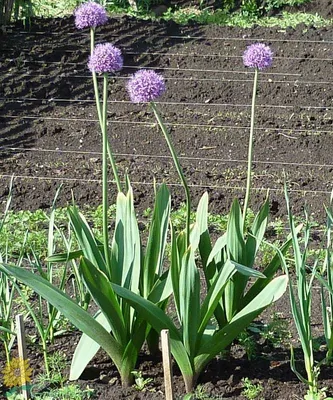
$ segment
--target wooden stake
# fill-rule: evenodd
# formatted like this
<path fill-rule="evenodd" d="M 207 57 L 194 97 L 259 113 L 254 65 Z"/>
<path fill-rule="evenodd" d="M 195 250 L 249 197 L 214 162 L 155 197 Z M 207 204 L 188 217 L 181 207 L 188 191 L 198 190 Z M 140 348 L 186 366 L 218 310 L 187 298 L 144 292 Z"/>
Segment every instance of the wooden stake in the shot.
<path fill-rule="evenodd" d="M 163 366 L 164 374 L 165 392 L 165 396 L 166 400 L 174 400 L 174 390 L 173 386 L 172 367 L 169 336 L 169 330 L 166 329 L 161 331 L 161 344 L 162 350 Z"/>
<path fill-rule="evenodd" d="M 27 360 L 27 354 L 25 336 L 25 332 L 23 316 L 24 315 L 20 314 L 16 316 L 16 324 L 17 336 L 18 346 L 19 358 L 24 361 Z M 28 383 L 26 380 L 26 376 L 24 372 L 22 375 L 22 392 L 24 400 L 29 400 L 31 399 L 30 395 L 30 391 L 28 387 Z"/>

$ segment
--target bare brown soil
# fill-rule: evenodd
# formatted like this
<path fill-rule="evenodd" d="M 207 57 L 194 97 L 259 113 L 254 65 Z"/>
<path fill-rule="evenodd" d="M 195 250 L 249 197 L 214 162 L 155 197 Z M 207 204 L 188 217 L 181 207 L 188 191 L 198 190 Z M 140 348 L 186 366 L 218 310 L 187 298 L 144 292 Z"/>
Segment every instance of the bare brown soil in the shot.
<path fill-rule="evenodd" d="M 246 30 L 235 28 L 191 25 L 184 27 L 171 23 L 143 21 L 123 17 L 110 19 L 110 24 L 97 32 L 97 41 L 111 41 L 122 49 L 125 59 L 125 68 L 110 81 L 109 126 L 110 138 L 122 176 L 127 169 L 134 187 L 137 210 L 141 212 L 153 203 L 153 179 L 167 182 L 172 189 L 174 206 L 178 205 L 184 197 L 165 144 L 151 113 L 146 106 L 131 104 L 125 90 L 126 78 L 139 67 L 155 68 L 165 76 L 168 89 L 159 104 L 188 179 L 195 204 L 205 189 L 209 191 L 211 212 L 227 213 L 234 195 L 243 200 L 246 178 L 246 163 L 253 73 L 243 68 L 241 56 L 247 45 L 261 39 L 271 46 L 275 55 L 274 67 L 261 74 L 257 109 L 251 207 L 256 211 L 263 201 L 269 187 L 272 218 L 286 214 L 282 190 L 285 175 L 290 191 L 294 213 L 301 216 L 306 202 L 313 217 L 320 220 L 324 218 L 323 204 L 327 204 L 332 187 L 333 108 L 332 101 L 333 44 L 331 28 L 319 29 L 300 27 L 288 30 L 255 28 Z M 0 201 L 6 202 L 10 177 L 16 175 L 12 204 L 15 209 L 49 209 L 58 186 L 63 183 L 58 205 L 65 205 L 71 201 L 71 190 L 80 205 L 100 205 L 101 146 L 90 76 L 86 66 L 89 46 L 89 34 L 75 30 L 73 19 L 39 20 L 34 22 L 30 32 L 23 32 L 21 27 L 15 27 L 5 36 L 1 36 L 0 81 L 0 172 L 1 176 Z M 294 399 L 303 395 L 305 388 L 290 371 L 288 348 L 273 349 L 263 345 L 256 360 L 249 362 L 238 346 L 234 346 L 231 360 L 213 362 L 201 378 L 208 394 L 233 399 L 243 399 L 241 378 L 248 377 L 263 384 L 265 399 Z M 81 384 L 95 388 L 98 399 L 163 399 L 163 380 L 160 361 L 143 354 L 140 366 L 144 376 L 154 378 L 146 392 L 138 392 L 134 389 L 122 390 L 117 379 L 112 385 L 104 383 L 118 375 L 104 353 L 99 353 Z M 332 1 L 322 1 L 304 7 L 329 18 L 332 14 Z M 70 358 L 78 336 L 62 338 L 57 344 Z M 322 384 L 328 388 L 327 393 L 333 395 L 332 369 L 323 369 Z M 286 295 L 276 307 L 290 322 L 289 301 Z M 184 394 L 184 388 L 179 372 L 175 369 L 176 394 Z M 321 322 L 318 297 L 314 303 L 315 331 Z M 37 372 L 41 360 L 32 346 L 30 356 Z M 110 196 L 115 199 L 115 186 L 110 183 Z M 269 319 L 270 310 L 264 318 Z"/>

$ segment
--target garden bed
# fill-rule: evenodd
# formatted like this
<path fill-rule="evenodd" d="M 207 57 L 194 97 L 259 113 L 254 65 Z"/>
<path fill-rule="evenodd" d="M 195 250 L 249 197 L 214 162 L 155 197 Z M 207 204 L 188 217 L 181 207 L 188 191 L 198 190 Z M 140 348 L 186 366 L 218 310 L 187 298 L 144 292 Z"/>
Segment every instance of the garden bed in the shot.
<path fill-rule="evenodd" d="M 332 107 L 332 89 L 330 83 L 332 69 L 330 29 L 299 28 L 286 30 L 257 28 L 245 30 L 225 27 L 178 26 L 172 23 L 155 23 L 125 18 L 111 19 L 109 25 L 98 31 L 97 40 L 110 40 L 121 48 L 125 57 L 125 67 L 110 86 L 109 123 L 110 136 L 120 170 L 129 172 L 135 191 L 136 204 L 141 210 L 151 205 L 152 182 L 165 180 L 172 188 L 175 204 L 184 199 L 165 144 L 155 125 L 153 117 L 145 106 L 131 104 L 125 90 L 126 78 L 140 66 L 158 69 L 166 77 L 168 89 L 161 101 L 162 114 L 169 125 L 176 148 L 183 158 L 182 163 L 194 195 L 199 196 L 207 189 L 210 195 L 211 212 L 226 213 L 234 196 L 244 197 L 251 94 L 253 74 L 243 67 L 241 56 L 247 45 L 259 39 L 271 45 L 275 55 L 274 66 L 261 74 L 257 110 L 257 128 L 255 133 L 252 208 L 257 209 L 270 187 L 271 211 L 274 216 L 286 215 L 282 190 L 285 171 L 296 213 L 301 213 L 306 201 L 315 216 L 323 216 L 323 203 L 327 203 L 331 189 Z M 89 38 L 87 32 L 77 32 L 74 28 L 73 19 L 34 22 L 30 33 L 16 27 L 2 42 L 1 83 L 1 144 L 2 150 L 1 171 L 3 183 L 0 197 L 4 202 L 10 175 L 17 175 L 12 203 L 15 209 L 49 208 L 59 183 L 64 183 L 58 205 L 64 205 L 69 201 L 72 188 L 78 204 L 100 204 L 100 136 L 98 132 L 91 80 L 86 66 Z M 114 198 L 115 187 L 109 186 Z"/>
<path fill-rule="evenodd" d="M 160 108 L 169 127 L 192 191 L 195 206 L 204 190 L 208 190 L 210 197 L 210 212 L 227 213 L 234 197 L 243 198 L 245 192 L 247 151 L 253 74 L 243 66 L 241 55 L 248 44 L 261 40 L 272 46 L 275 57 L 273 66 L 260 75 L 254 155 L 254 172 L 251 208 L 257 211 L 270 188 L 270 203 L 272 218 L 287 215 L 282 189 L 286 173 L 294 213 L 301 217 L 306 202 L 315 220 L 324 220 L 323 204 L 327 204 L 332 187 L 333 107 L 331 78 L 333 70 L 331 28 L 316 29 L 301 26 L 296 29 L 256 28 L 245 30 L 227 27 L 179 26 L 173 23 L 140 21 L 126 17 L 111 18 L 108 25 L 98 30 L 97 41 L 111 41 L 123 50 L 125 67 L 110 84 L 109 125 L 110 137 L 121 173 L 128 171 L 135 191 L 135 201 L 138 213 L 152 206 L 153 178 L 158 182 L 166 181 L 171 189 L 174 207 L 185 200 L 164 141 L 147 106 L 130 104 L 125 88 L 127 77 L 140 67 L 153 68 L 161 72 L 167 80 L 167 90 L 160 101 Z M 76 31 L 72 18 L 34 21 L 30 32 L 23 32 L 21 26 L 12 27 L 1 42 L 0 87 L 0 141 L 1 151 L 0 170 L 2 182 L 0 201 L 6 202 L 10 177 L 15 175 L 12 205 L 14 209 L 49 209 L 59 184 L 63 183 L 57 205 L 67 205 L 71 200 L 71 190 L 79 206 L 100 204 L 101 143 L 94 102 L 91 78 L 86 66 L 89 49 L 89 33 Z M 263 345 L 256 360 L 248 361 L 244 351 L 235 345 L 230 360 L 221 360 L 211 363 L 201 380 L 208 395 L 234 399 L 243 399 L 241 378 L 247 377 L 262 384 L 264 399 L 293 399 L 307 391 L 290 370 L 288 346 L 275 349 Z M 161 362 L 142 353 L 142 376 L 153 379 L 144 392 L 121 389 L 116 371 L 102 351 L 95 359 L 81 384 L 95 389 L 99 399 L 137 398 L 160 399 L 164 390 Z M 289 300 L 286 294 L 261 320 L 268 323 L 274 310 L 281 312 L 289 324 L 291 320 Z M 59 339 L 56 345 L 70 360 L 78 335 Z M 314 330 L 322 323 L 318 292 L 314 290 Z M 327 394 L 333 395 L 333 383 L 330 378 L 331 370 L 323 368 L 321 386 L 327 386 Z M 176 395 L 184 394 L 182 378 L 175 368 Z M 33 367 L 42 363 L 32 345 L 28 350 Z M 116 188 L 110 183 L 110 194 L 115 200 Z M 320 328 L 314 334 L 320 336 Z"/>

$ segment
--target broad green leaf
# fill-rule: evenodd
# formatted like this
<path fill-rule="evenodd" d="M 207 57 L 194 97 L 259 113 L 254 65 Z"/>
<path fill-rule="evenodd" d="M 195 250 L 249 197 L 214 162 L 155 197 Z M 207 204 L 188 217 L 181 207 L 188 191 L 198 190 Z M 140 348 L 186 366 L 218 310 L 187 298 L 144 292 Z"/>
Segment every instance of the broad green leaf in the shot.
<path fill-rule="evenodd" d="M 214 260 L 214 259 L 216 256 L 218 254 L 224 249 L 227 244 L 227 238 L 226 234 L 224 234 L 216 240 L 215 244 L 212 249 L 207 260 L 207 265 L 209 266 Z"/>
<path fill-rule="evenodd" d="M 69 380 L 78 380 L 84 370 L 100 348 L 100 345 L 92 338 L 83 333 L 75 349 L 71 364 Z M 107 319 L 102 312 L 98 312 L 93 318 L 109 332 L 112 330 Z"/>
<path fill-rule="evenodd" d="M 232 205 L 228 220 L 227 229 L 227 245 L 226 247 L 228 256 L 231 260 L 243 265 L 247 264 L 248 259 L 253 259 L 253 257 L 249 255 L 244 238 L 243 225 L 243 218 L 240 206 L 238 201 L 236 198 Z M 248 279 L 244 274 L 236 274 L 229 280 L 224 292 L 224 303 L 225 313 L 227 321 L 230 321 L 239 309 L 239 304 L 244 294 L 244 292 Z"/>
<path fill-rule="evenodd" d="M 268 199 L 267 199 L 261 208 L 256 216 L 251 229 L 253 235 L 256 239 L 257 247 L 255 251 L 256 254 L 257 252 L 265 234 L 267 226 L 269 213 L 269 203 Z"/>
<path fill-rule="evenodd" d="M 173 226 L 170 223 L 171 239 L 171 255 L 170 274 L 172 283 L 173 295 L 177 314 L 179 320 L 181 319 L 180 314 L 180 294 L 179 290 L 180 274 L 181 267 L 180 263 L 181 263 L 179 254 L 178 250 L 177 239 Z"/>
<path fill-rule="evenodd" d="M 127 336 L 126 328 L 122 313 L 116 296 L 113 290 L 110 282 L 102 271 L 98 270 L 87 258 L 81 258 L 80 263 L 80 270 L 86 285 L 94 300 L 107 319 L 111 327 L 112 332 L 117 342 L 124 346 L 124 341 L 127 341 L 126 334 Z"/>
<path fill-rule="evenodd" d="M 140 291 L 141 259 L 141 243 L 137 220 L 134 209 L 133 198 L 133 192 L 130 186 L 126 196 L 122 193 L 118 193 L 117 200 L 117 209 L 114 235 L 112 243 L 111 260 L 111 270 L 112 281 L 129 289 L 136 293 Z M 123 318 L 128 329 L 131 329 L 134 319 L 134 310 L 120 299 L 120 302 Z"/>
<path fill-rule="evenodd" d="M 245 244 L 243 232 L 243 219 L 241 209 L 239 203 L 237 199 L 235 199 L 232 205 L 228 220 L 227 229 L 227 246 L 229 254 L 231 259 L 240 263 L 244 263 L 245 251 Z"/>
<path fill-rule="evenodd" d="M 196 214 L 196 220 L 191 231 L 190 236 L 190 244 L 195 251 L 199 246 L 201 236 L 204 232 L 208 231 L 208 226 L 207 222 L 208 216 L 208 194 L 206 191 L 202 196 L 199 202 Z"/>
<path fill-rule="evenodd" d="M 68 212 L 69 218 L 79 244 L 85 258 L 89 259 L 92 264 L 96 266 L 107 275 L 110 280 L 110 271 L 107 270 L 106 264 L 94 235 L 91 230 L 88 224 L 83 215 L 79 213 L 76 207 L 69 207 Z"/>
<path fill-rule="evenodd" d="M 118 193 L 117 200 L 117 207 L 115 227 L 115 231 L 112 246 L 111 264 L 112 266 L 112 282 L 119 284 L 128 288 L 135 292 L 139 292 L 139 284 L 141 268 L 141 245 L 140 236 L 133 203 L 133 195 L 132 188 L 130 188 L 126 196 L 122 193 Z"/>
<path fill-rule="evenodd" d="M 266 279 L 260 279 L 255 282 L 250 288 L 245 295 L 241 303 L 241 307 L 243 307 L 247 304 L 256 296 L 260 293 L 263 289 L 273 278 L 276 272 L 281 266 L 281 260 L 276 247 L 270 243 L 264 242 L 274 249 L 276 253 L 270 262 L 264 270 L 262 275 L 265 275 Z M 279 251 L 281 255 L 285 255 L 287 251 L 290 247 L 292 240 L 291 235 L 289 235 L 285 243 L 280 247 Z M 302 230 L 302 224 L 299 224 L 296 229 L 297 234 Z"/>
<path fill-rule="evenodd" d="M 159 307 L 147 300 L 125 288 L 118 286 L 120 285 L 112 284 L 113 288 L 116 294 L 124 298 L 138 313 L 140 317 L 144 319 L 159 333 L 162 329 L 169 329 L 170 339 L 171 351 L 183 375 L 189 375 L 193 374 L 192 366 L 190 359 L 182 342 L 181 337 L 177 329 L 170 319 Z"/>
<path fill-rule="evenodd" d="M 141 349 L 146 338 L 146 332 L 147 322 L 137 318 L 133 324 L 130 339 L 127 344 L 124 350 L 122 362 L 122 373 L 130 375 L 135 368 L 139 353 Z"/>
<path fill-rule="evenodd" d="M 199 202 L 196 215 L 196 224 L 200 233 L 199 250 L 200 255 L 203 268 L 205 270 L 207 264 L 207 260 L 212 248 L 208 227 L 208 194 L 206 191 L 203 195 Z"/>
<path fill-rule="evenodd" d="M 234 316 L 230 322 L 224 328 L 219 331 L 211 338 L 208 337 L 206 341 L 202 341 L 202 345 L 199 349 L 195 362 L 195 368 L 199 371 L 213 358 L 230 344 L 239 333 L 243 330 L 266 308 L 271 304 L 276 301 L 285 293 L 289 279 L 284 275 L 276 278 L 269 283 L 258 296 L 253 299 L 250 303 Z"/>
<path fill-rule="evenodd" d="M 162 184 L 156 195 L 155 206 L 149 233 L 148 240 L 143 269 L 143 296 L 147 298 L 154 285 L 155 275 L 159 276 L 162 275 L 164 256 L 167 238 L 168 228 L 171 206 L 171 199 L 169 191 L 164 183 Z"/>
<path fill-rule="evenodd" d="M 187 252 L 184 254 L 181 265 L 179 288 L 180 300 L 180 319 L 183 336 L 183 342 L 188 354 L 194 354 L 196 343 L 197 333 L 200 321 L 200 277 L 195 263 L 194 252 L 191 246 L 190 246 Z"/>
<path fill-rule="evenodd" d="M 254 264 L 255 261 L 258 244 L 257 238 L 249 232 L 248 231 L 247 238 L 245 248 L 246 254 L 244 262 L 245 262 L 247 266 L 252 268 Z"/>
<path fill-rule="evenodd" d="M 173 292 L 172 285 L 171 275 L 170 270 L 168 270 L 157 280 L 156 280 L 154 285 L 148 297 L 148 298 L 152 303 L 156 304 L 164 301 L 168 299 L 172 293 Z"/>
<path fill-rule="evenodd" d="M 203 333 L 209 321 L 213 314 L 220 299 L 225 286 L 228 280 L 236 270 L 234 264 L 228 260 L 218 273 L 213 283 L 209 289 L 201 307 L 200 324 L 198 331 L 199 334 Z"/>
<path fill-rule="evenodd" d="M 229 261 L 234 265 L 236 269 L 240 274 L 245 276 L 247 277 L 266 278 L 266 276 L 262 273 L 261 272 L 254 269 L 241 264 L 232 260 Z"/>
<path fill-rule="evenodd" d="M 178 233 L 177 238 L 177 242 L 178 252 L 180 259 L 181 259 L 187 250 L 186 239 L 186 235 L 185 231 L 182 231 Z"/>
<path fill-rule="evenodd" d="M 120 345 L 115 340 L 91 315 L 80 307 L 65 294 L 55 287 L 52 286 L 49 282 L 37 275 L 20 267 L 0 264 L 0 270 L 5 273 L 16 278 L 31 288 L 49 302 L 56 308 L 76 327 L 94 340 L 108 353 L 119 371 L 121 367 L 122 350 Z"/>
<path fill-rule="evenodd" d="M 51 255 L 46 258 L 46 262 L 53 263 L 65 262 L 80 258 L 80 257 L 84 255 L 82 250 L 76 250 L 78 251 L 74 251 L 66 253 L 60 253 Z"/>

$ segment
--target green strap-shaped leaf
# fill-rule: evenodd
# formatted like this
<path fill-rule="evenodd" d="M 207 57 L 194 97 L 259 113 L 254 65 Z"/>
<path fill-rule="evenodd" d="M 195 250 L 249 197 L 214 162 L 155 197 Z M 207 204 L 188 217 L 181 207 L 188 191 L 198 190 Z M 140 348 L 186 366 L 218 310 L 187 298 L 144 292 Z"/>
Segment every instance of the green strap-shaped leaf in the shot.
<path fill-rule="evenodd" d="M 224 249 L 227 244 L 227 238 L 226 234 L 224 234 L 216 240 L 215 244 L 212 249 L 207 260 L 207 264 L 209 267 L 210 263 L 214 262 L 214 258 Z"/>
<path fill-rule="evenodd" d="M 200 277 L 195 263 L 194 252 L 191 246 L 190 246 L 188 251 L 184 255 L 182 259 L 181 268 L 179 279 L 180 311 L 181 325 L 183 336 L 183 343 L 189 355 L 193 355 L 195 351 L 197 335 L 200 322 Z"/>
<path fill-rule="evenodd" d="M 196 223 L 198 227 L 200 235 L 199 250 L 203 267 L 205 268 L 207 261 L 207 259 L 211 251 L 212 247 L 208 227 L 208 194 L 209 193 L 205 192 L 199 202 L 196 215 Z"/>
<path fill-rule="evenodd" d="M 255 282 L 250 288 L 245 295 L 241 302 L 240 308 L 243 308 L 247 304 L 262 291 L 265 286 L 272 280 L 275 274 L 281 265 L 281 260 L 279 255 L 275 246 L 271 244 L 266 242 L 269 245 L 276 251 L 276 253 L 270 262 L 264 270 L 262 275 L 265 275 L 266 279 L 260 279 Z M 280 247 L 279 251 L 281 255 L 285 255 L 290 246 L 292 241 L 291 236 L 289 236 L 286 242 Z M 301 229 L 301 225 L 296 228 L 298 233 Z"/>
<path fill-rule="evenodd" d="M 180 314 L 180 294 L 179 290 L 180 274 L 181 267 L 180 263 L 180 259 L 177 242 L 177 237 L 174 231 L 172 224 L 170 224 L 171 236 L 171 255 L 170 274 L 172 283 L 173 295 L 174 300 L 177 314 L 179 320 L 181 319 Z"/>
<path fill-rule="evenodd" d="M 96 266 L 107 275 L 110 280 L 110 271 L 107 270 L 106 264 L 99 247 L 97 242 L 88 224 L 83 215 L 79 213 L 76 207 L 71 207 L 68 209 L 68 213 L 71 224 L 75 233 L 76 238 L 78 241 L 84 256 L 91 261 L 90 262 Z"/>
<path fill-rule="evenodd" d="M 76 347 L 72 360 L 70 369 L 70 373 L 69 380 L 78 380 L 84 370 L 100 348 L 100 345 L 92 338 L 83 333 Z M 110 325 L 106 317 L 102 312 L 98 312 L 93 318 L 109 332 L 111 331 Z"/>
<path fill-rule="evenodd" d="M 49 256 L 46 258 L 46 262 L 52 263 L 56 263 L 65 262 L 80 258 L 80 257 L 84 255 L 82 250 L 76 250 L 78 251 L 74 251 L 66 253 L 60 253 Z"/>
<path fill-rule="evenodd" d="M 150 293 L 149 294 L 148 298 L 152 303 L 156 304 L 165 301 L 169 298 L 173 291 L 172 287 L 172 283 L 170 270 L 168 270 L 159 278 L 161 279 L 156 280 L 154 285 Z"/>
<path fill-rule="evenodd" d="M 209 321 L 213 314 L 220 299 L 225 286 L 228 280 L 236 270 L 234 265 L 228 260 L 218 273 L 205 298 L 201 307 L 200 324 L 198 334 L 203 334 L 206 328 Z"/>
<path fill-rule="evenodd" d="M 254 265 L 258 243 L 257 238 L 249 232 L 248 233 L 245 248 L 246 254 L 245 258 L 243 261 L 247 266 L 252 268 Z M 245 284 L 246 285 L 247 281 Z"/>
<path fill-rule="evenodd" d="M 258 296 L 232 318 L 232 319 L 224 328 L 219 331 L 212 337 L 207 336 L 207 340 L 202 341 L 202 345 L 198 351 L 198 355 L 195 360 L 195 371 L 201 371 L 207 363 L 230 344 L 239 333 L 243 330 L 266 308 L 271 304 L 276 301 L 285 293 L 289 279 L 284 275 L 276 278 L 268 284 Z"/>
<path fill-rule="evenodd" d="M 126 196 L 122 193 L 118 193 L 117 200 L 117 208 L 115 230 L 112 246 L 111 264 L 112 266 L 112 281 L 133 290 L 133 292 L 138 292 L 141 268 L 141 247 L 140 236 L 133 203 L 133 194 L 131 186 Z"/>
<path fill-rule="evenodd" d="M 141 259 L 141 244 L 138 226 L 134 209 L 132 188 L 130 186 L 126 196 L 122 193 L 118 193 L 117 200 L 117 207 L 115 229 L 112 245 L 111 258 L 112 281 L 129 289 L 136 293 L 140 291 Z M 131 331 L 134 320 L 134 310 L 120 299 L 120 303 L 123 317 L 126 325 Z"/>
<path fill-rule="evenodd" d="M 119 371 L 121 368 L 122 350 L 120 345 L 91 315 L 80 307 L 65 294 L 55 287 L 52 286 L 49 282 L 37 275 L 22 268 L 10 265 L 0 264 L 0 270 L 8 275 L 16 278 L 31 288 L 49 302 L 56 308 L 75 326 L 84 333 L 96 341 L 110 356 Z"/>
<path fill-rule="evenodd" d="M 251 230 L 253 235 L 256 239 L 256 242 L 257 246 L 255 250 L 255 254 L 257 252 L 264 237 L 266 230 L 268 221 L 269 211 L 269 203 L 268 199 L 267 199 L 261 208 L 256 216 L 252 225 L 252 229 Z"/>
<path fill-rule="evenodd" d="M 241 275 L 248 277 L 262 278 L 266 278 L 266 276 L 262 273 L 259 271 L 241 264 L 231 260 L 230 261 L 235 267 L 237 271 Z"/>
<path fill-rule="evenodd" d="M 132 331 L 130 337 L 130 339 L 127 344 L 124 350 L 122 362 L 122 373 L 126 376 L 131 376 L 131 372 L 135 369 L 139 353 L 141 349 L 146 338 L 147 329 L 147 322 L 140 319 L 136 319 L 133 325 Z"/>
<path fill-rule="evenodd" d="M 171 200 L 170 193 L 165 184 L 162 184 L 157 192 L 155 202 L 154 211 L 151 223 L 148 240 L 144 263 L 143 276 L 143 297 L 147 298 L 155 282 L 155 275 L 160 276 L 162 273 L 165 249 L 166 245 L 171 206 Z"/>
<path fill-rule="evenodd" d="M 243 221 L 241 209 L 239 203 L 237 199 L 235 199 L 232 205 L 228 220 L 227 229 L 227 246 L 230 257 L 233 260 L 243 264 L 246 263 L 244 259 L 246 255 L 245 248 L 245 244 L 243 230 Z"/>
<path fill-rule="evenodd" d="M 80 263 L 80 269 L 85 283 L 94 300 L 106 317 L 111 327 L 112 332 L 117 342 L 124 346 L 127 339 L 127 332 L 128 328 L 126 327 L 117 297 L 113 290 L 110 282 L 105 275 L 105 274 L 98 269 L 86 258 L 81 258 Z"/>
<path fill-rule="evenodd" d="M 137 311 L 141 318 L 146 320 L 158 333 L 163 329 L 169 329 L 170 339 L 171 351 L 183 375 L 190 376 L 193 372 L 189 356 L 184 346 L 180 335 L 177 329 L 170 319 L 159 307 L 147 300 L 123 287 L 113 284 L 113 288 L 117 295 L 123 297 Z"/>

